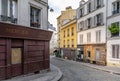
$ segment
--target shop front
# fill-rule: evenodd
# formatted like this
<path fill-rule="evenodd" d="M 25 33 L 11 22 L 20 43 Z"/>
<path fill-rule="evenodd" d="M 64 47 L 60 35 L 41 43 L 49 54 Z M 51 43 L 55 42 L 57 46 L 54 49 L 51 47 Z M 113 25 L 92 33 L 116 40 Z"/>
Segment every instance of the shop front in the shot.
<path fill-rule="evenodd" d="M 87 44 L 89 45 L 84 45 L 84 61 L 87 62 L 95 64 L 104 65 L 106 65 L 106 48 L 105 44 Z"/>
<path fill-rule="evenodd" d="M 49 42 L 51 38 L 52 34 L 52 32 L 47 31 L 39 29 L 35 29 L 27 27 L 22 27 L 24 26 L 10 24 L 4 23 L 0 23 L 0 80 L 1 80 L 14 77 L 17 76 L 26 74 L 30 73 L 34 73 L 42 70 L 46 70 L 49 69 L 50 65 L 49 64 Z"/>

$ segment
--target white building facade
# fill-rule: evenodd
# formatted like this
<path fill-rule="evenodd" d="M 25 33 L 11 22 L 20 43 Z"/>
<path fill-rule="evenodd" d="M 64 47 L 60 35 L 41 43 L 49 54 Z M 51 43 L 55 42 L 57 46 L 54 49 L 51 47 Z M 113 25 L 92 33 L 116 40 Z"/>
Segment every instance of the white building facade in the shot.
<path fill-rule="evenodd" d="M 53 25 L 49 23 L 48 30 L 53 32 L 50 42 L 50 54 L 54 54 L 54 52 L 58 46 L 57 39 L 57 32 L 55 27 L 53 27 Z"/>
<path fill-rule="evenodd" d="M 48 20 L 48 0 L 0 0 L 0 21 L 14 23 L 16 24 L 30 27 L 43 29 L 46 30 L 48 29 L 48 22 L 47 24 Z"/>
<path fill-rule="evenodd" d="M 77 46 L 79 55 L 82 60 L 83 58 L 85 62 L 86 61 L 92 63 L 106 64 L 106 48 L 105 50 L 106 44 L 106 6 L 107 0 L 89 0 L 86 2 L 83 0 L 81 0 L 79 8 L 77 10 L 77 32 L 78 44 Z"/>
<path fill-rule="evenodd" d="M 107 15 L 107 65 L 118 66 L 120 66 L 120 0 L 108 0 L 108 4 Z M 114 28 L 116 32 L 112 33 L 109 28 L 111 28 L 111 26 L 114 31 Z"/>

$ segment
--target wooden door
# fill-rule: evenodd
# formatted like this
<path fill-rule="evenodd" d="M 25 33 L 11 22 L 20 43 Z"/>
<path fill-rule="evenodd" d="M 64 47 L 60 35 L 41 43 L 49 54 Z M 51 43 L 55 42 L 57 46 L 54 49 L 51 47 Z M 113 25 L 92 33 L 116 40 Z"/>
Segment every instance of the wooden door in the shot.
<path fill-rule="evenodd" d="M 22 74 L 22 48 L 12 48 L 11 58 L 11 62 L 12 66 L 11 68 L 12 76 L 17 76 Z"/>
<path fill-rule="evenodd" d="M 96 61 L 99 61 L 100 59 L 100 50 L 98 49 L 96 49 Z"/>

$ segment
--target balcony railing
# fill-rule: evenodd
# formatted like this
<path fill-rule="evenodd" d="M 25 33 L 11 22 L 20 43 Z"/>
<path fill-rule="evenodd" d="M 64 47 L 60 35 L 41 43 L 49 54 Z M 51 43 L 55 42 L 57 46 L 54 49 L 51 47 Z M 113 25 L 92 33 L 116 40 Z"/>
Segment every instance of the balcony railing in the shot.
<path fill-rule="evenodd" d="M 5 22 L 9 21 L 8 22 L 17 24 L 17 18 L 9 17 L 4 15 L 0 15 L 0 20 L 3 21 L 7 21 Z"/>
<path fill-rule="evenodd" d="M 97 26 L 101 26 L 101 22 L 100 24 L 98 21 Z"/>
<path fill-rule="evenodd" d="M 116 10 L 112 11 L 112 13 L 113 15 L 119 13 L 120 13 L 120 11 L 119 10 Z"/>
<path fill-rule="evenodd" d="M 36 22 L 32 22 L 31 25 L 33 27 L 35 27 L 39 28 L 40 27 L 40 23 Z"/>

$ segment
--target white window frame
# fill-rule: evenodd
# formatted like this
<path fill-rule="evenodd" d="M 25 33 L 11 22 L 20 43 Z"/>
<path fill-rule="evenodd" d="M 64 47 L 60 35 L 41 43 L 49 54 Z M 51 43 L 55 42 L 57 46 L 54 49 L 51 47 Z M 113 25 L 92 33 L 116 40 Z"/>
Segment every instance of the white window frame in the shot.
<path fill-rule="evenodd" d="M 120 59 L 120 45 L 118 44 L 114 44 L 111 46 L 112 52 L 112 54 L 111 55 L 113 59 Z M 114 50 L 115 48 L 115 51 L 113 51 L 113 50 L 113 46 L 115 46 Z M 117 49 L 117 45 L 118 47 L 118 55 L 117 53 L 116 49 L 117 51 Z M 113 54 L 114 52 L 114 56 Z M 117 58 L 117 56 L 118 56 L 118 57 Z"/>
<path fill-rule="evenodd" d="M 96 43 L 100 43 L 101 41 L 101 30 L 97 30 L 96 33 Z"/>

